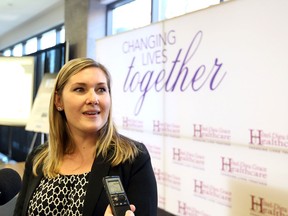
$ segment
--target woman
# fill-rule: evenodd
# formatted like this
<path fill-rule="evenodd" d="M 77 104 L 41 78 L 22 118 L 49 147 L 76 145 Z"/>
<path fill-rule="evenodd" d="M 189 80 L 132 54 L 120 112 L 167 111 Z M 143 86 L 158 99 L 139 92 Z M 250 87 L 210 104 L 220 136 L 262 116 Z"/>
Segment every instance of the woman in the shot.
<path fill-rule="evenodd" d="M 14 215 L 76 215 L 91 216 L 112 215 L 102 183 L 102 177 L 110 175 L 119 175 L 131 205 L 131 211 L 127 211 L 126 215 L 133 215 L 132 210 L 138 216 L 157 216 L 157 188 L 149 154 L 144 145 L 119 134 L 112 121 L 111 78 L 106 68 L 102 65 L 89 58 L 79 58 L 70 61 L 64 65 L 57 76 L 55 86 L 51 96 L 49 111 L 49 141 L 33 150 L 26 160 L 23 182 L 23 186 L 18 196 Z"/>

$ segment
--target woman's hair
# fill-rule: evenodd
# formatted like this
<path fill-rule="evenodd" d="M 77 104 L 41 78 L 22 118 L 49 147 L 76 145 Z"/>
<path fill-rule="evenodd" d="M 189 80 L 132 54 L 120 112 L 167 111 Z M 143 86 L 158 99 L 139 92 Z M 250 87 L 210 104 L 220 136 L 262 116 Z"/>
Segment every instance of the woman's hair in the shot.
<path fill-rule="evenodd" d="M 128 160 L 130 161 L 134 159 L 138 152 L 138 150 L 134 143 L 125 138 L 118 133 L 113 122 L 112 117 L 111 77 L 107 69 L 101 64 L 89 58 L 78 58 L 69 61 L 63 66 L 57 75 L 54 88 L 51 95 L 49 110 L 49 143 L 47 147 L 42 149 L 35 157 L 33 163 L 33 171 L 34 175 L 37 175 L 37 169 L 42 166 L 42 170 L 45 176 L 52 177 L 56 176 L 59 171 L 59 167 L 64 155 L 64 154 L 73 152 L 74 148 L 74 143 L 71 132 L 69 129 L 64 111 L 59 112 L 54 104 L 55 100 L 55 95 L 57 94 L 61 96 L 64 88 L 70 78 L 84 69 L 91 67 L 95 67 L 101 69 L 105 74 L 110 95 L 111 105 L 107 121 L 103 127 L 98 132 L 98 137 L 96 144 L 95 158 L 101 155 L 105 158 L 110 161 L 112 166 L 115 166 Z M 110 149 L 113 154 L 107 153 Z"/>

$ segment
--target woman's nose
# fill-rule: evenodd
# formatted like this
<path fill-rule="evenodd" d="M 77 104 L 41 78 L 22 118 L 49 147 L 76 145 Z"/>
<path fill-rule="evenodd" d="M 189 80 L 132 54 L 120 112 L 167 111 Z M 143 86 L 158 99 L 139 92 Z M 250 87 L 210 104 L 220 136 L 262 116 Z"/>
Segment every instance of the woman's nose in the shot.
<path fill-rule="evenodd" d="M 95 91 L 93 90 L 94 91 L 89 91 L 87 94 L 86 104 L 99 104 L 99 98 Z"/>

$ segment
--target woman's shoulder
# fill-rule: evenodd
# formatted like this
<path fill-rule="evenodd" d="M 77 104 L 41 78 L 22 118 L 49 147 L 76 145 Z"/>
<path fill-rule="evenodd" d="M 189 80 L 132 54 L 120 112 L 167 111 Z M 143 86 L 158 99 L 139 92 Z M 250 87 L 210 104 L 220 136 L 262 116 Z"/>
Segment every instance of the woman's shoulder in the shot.
<path fill-rule="evenodd" d="M 148 153 L 148 151 L 145 145 L 142 141 L 137 141 L 137 140 L 124 135 L 120 134 L 121 139 L 125 141 L 126 142 L 131 143 L 131 144 L 136 146 L 139 151 L 145 154 L 146 153 Z"/>
<path fill-rule="evenodd" d="M 135 156 L 132 161 L 132 164 L 129 161 L 128 164 L 132 165 L 133 163 L 133 167 L 135 168 L 143 166 L 143 164 L 150 163 L 151 159 L 149 152 L 144 143 L 135 139 L 128 137 L 124 135 L 121 135 L 121 139 L 123 140 L 124 138 L 125 142 L 129 142 L 132 146 L 133 145 L 137 148 L 137 152 Z"/>
<path fill-rule="evenodd" d="M 48 148 L 48 142 L 44 142 L 46 143 L 41 144 L 38 146 L 32 149 L 32 151 L 28 154 L 27 159 L 27 161 L 32 161 L 36 155 L 45 149 Z"/>
<path fill-rule="evenodd" d="M 128 142 L 137 147 L 138 151 L 137 155 L 134 157 L 132 161 L 130 160 L 120 165 L 123 169 L 126 177 L 127 176 L 136 175 L 136 173 L 145 175 L 149 175 L 154 172 L 153 171 L 152 167 L 151 158 L 148 150 L 143 142 L 126 136 L 121 135 L 123 140 L 124 139 Z"/>
<path fill-rule="evenodd" d="M 48 148 L 48 141 L 44 142 L 46 143 L 41 144 L 33 149 L 31 152 L 32 155 L 35 155 L 45 149 Z"/>

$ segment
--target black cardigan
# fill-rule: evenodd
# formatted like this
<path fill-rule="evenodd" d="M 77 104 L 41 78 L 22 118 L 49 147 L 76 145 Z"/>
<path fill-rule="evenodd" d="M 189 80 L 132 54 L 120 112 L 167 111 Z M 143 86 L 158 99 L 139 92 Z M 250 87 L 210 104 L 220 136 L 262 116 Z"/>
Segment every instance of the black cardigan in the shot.
<path fill-rule="evenodd" d="M 102 177 L 109 175 L 116 175 L 120 176 L 122 182 L 130 203 L 135 205 L 136 207 L 135 215 L 140 216 L 157 216 L 157 186 L 151 162 L 150 156 L 145 146 L 141 143 L 133 141 L 141 151 L 132 163 L 126 162 L 117 166 L 113 167 L 101 157 L 98 157 L 94 160 L 88 182 L 89 180 L 83 209 L 83 216 L 103 216 L 107 206 L 108 202 L 102 183 Z M 34 176 L 32 172 L 32 160 L 39 150 L 41 148 L 48 145 L 44 144 L 32 151 L 26 161 L 23 179 L 23 186 L 18 196 L 14 212 L 14 216 L 26 216 L 29 202 L 32 197 L 34 191 L 39 184 L 43 174 L 39 168 L 39 176 Z"/>

